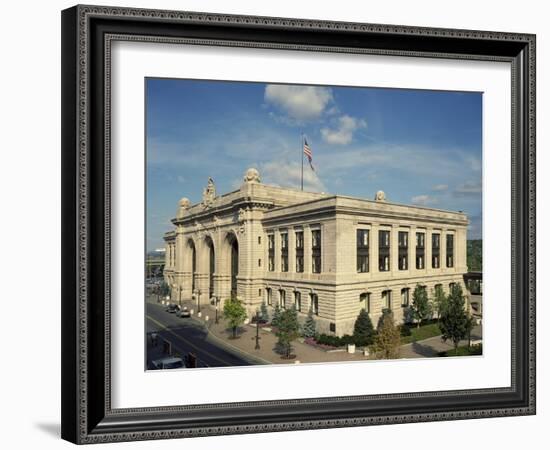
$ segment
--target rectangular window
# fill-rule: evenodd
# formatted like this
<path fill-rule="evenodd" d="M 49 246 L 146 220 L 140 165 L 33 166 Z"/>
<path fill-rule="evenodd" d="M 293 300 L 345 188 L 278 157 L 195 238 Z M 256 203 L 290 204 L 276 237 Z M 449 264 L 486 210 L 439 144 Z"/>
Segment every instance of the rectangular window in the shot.
<path fill-rule="evenodd" d="M 421 232 L 417 232 L 416 235 L 416 269 L 425 269 L 425 233 Z"/>
<path fill-rule="evenodd" d="M 453 254 L 454 256 L 454 236 L 449 234 L 447 235 L 446 236 L 446 265 L 449 269 L 450 268 L 454 266 Z"/>
<path fill-rule="evenodd" d="M 272 234 L 268 235 L 268 270 L 270 271 L 274 271 L 275 269 L 274 259 L 275 249 L 274 236 L 275 235 Z"/>
<path fill-rule="evenodd" d="M 258 244 L 261 244 L 261 236 L 258 236 Z"/>
<path fill-rule="evenodd" d="M 322 266 L 321 255 L 321 230 L 312 230 L 312 273 L 321 273 Z"/>
<path fill-rule="evenodd" d="M 301 310 L 301 293 L 297 291 L 295 291 L 294 294 L 294 304 L 296 311 L 300 312 Z"/>
<path fill-rule="evenodd" d="M 390 231 L 379 230 L 379 271 L 381 272 L 390 271 Z"/>
<path fill-rule="evenodd" d="M 261 259 L 258 259 L 258 267 L 261 267 Z"/>
<path fill-rule="evenodd" d="M 300 273 L 304 273 L 304 238 L 303 231 L 295 231 L 296 249 L 295 247 L 296 255 L 296 272 Z"/>
<path fill-rule="evenodd" d="M 280 290 L 279 293 L 279 306 L 283 309 L 287 308 L 286 307 L 286 291 L 284 290 Z"/>
<path fill-rule="evenodd" d="M 281 236 L 281 271 L 284 272 L 288 272 L 288 233 L 283 233 L 279 236 Z"/>
<path fill-rule="evenodd" d="M 364 273 L 369 271 L 369 230 L 365 229 L 358 229 L 356 236 L 356 242 L 357 264 L 357 273 Z"/>
<path fill-rule="evenodd" d="M 267 305 L 271 306 L 272 304 L 272 289 L 270 288 L 266 288 Z"/>
<path fill-rule="evenodd" d="M 296 245 L 295 249 L 296 255 L 296 273 L 304 273 L 304 238 L 303 231 L 295 231 L 295 239 Z"/>
<path fill-rule="evenodd" d="M 314 315 L 319 315 L 319 311 L 318 296 L 317 294 L 310 294 L 311 304 L 311 309 Z"/>
<path fill-rule="evenodd" d="M 366 312 L 369 313 L 371 312 L 370 299 L 370 293 L 361 293 L 359 299 L 361 305 L 361 309 L 365 309 Z"/>
<path fill-rule="evenodd" d="M 382 307 L 383 311 L 385 309 L 390 310 L 392 309 L 392 305 L 391 290 L 386 290 L 382 292 Z"/>
<path fill-rule="evenodd" d="M 432 268 L 440 268 L 440 234 L 436 233 L 432 234 Z"/>
<path fill-rule="evenodd" d="M 404 307 L 408 307 L 409 305 L 409 297 L 410 289 L 408 288 L 403 288 L 401 291 L 401 305 Z"/>
<path fill-rule="evenodd" d="M 409 233 L 405 231 L 399 231 L 398 236 L 398 260 L 399 270 L 408 270 L 408 237 Z"/>

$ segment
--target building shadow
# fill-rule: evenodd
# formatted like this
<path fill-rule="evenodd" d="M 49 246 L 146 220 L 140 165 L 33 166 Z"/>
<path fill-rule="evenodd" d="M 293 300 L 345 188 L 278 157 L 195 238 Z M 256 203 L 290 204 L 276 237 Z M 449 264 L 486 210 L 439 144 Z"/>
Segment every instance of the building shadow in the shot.
<path fill-rule="evenodd" d="M 415 353 L 424 357 L 432 357 L 437 356 L 437 352 L 431 346 L 422 344 L 417 342 L 413 342 L 412 345 L 412 349 Z"/>

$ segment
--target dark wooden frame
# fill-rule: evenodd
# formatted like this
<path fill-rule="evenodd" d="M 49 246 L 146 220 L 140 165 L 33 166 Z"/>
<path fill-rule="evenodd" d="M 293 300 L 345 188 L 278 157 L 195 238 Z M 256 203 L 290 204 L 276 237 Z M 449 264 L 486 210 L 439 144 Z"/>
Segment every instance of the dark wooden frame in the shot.
<path fill-rule="evenodd" d="M 62 13 L 62 437 L 76 443 L 87 443 L 366 425 L 535 414 L 535 35 L 523 34 L 241 16 L 89 6 L 75 6 Z M 404 394 L 283 400 L 242 403 L 112 410 L 110 399 L 110 119 L 110 43 L 116 39 L 213 45 L 286 49 L 445 58 L 508 61 L 512 66 L 512 237 L 512 386 L 502 388 Z"/>

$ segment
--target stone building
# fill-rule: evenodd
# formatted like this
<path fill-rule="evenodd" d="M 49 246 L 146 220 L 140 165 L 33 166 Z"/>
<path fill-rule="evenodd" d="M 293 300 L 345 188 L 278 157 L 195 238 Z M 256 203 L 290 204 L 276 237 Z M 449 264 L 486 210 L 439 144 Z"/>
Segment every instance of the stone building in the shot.
<path fill-rule="evenodd" d="M 165 279 L 172 289 L 172 300 L 177 302 L 199 297 L 198 302 L 219 302 L 220 307 L 232 294 L 242 299 L 251 317 L 264 301 L 270 308 L 278 304 L 283 308 L 295 307 L 303 319 L 310 309 L 315 313 L 318 332 L 340 335 L 352 333 L 355 320 L 362 307 L 368 311 L 375 326 L 385 307 L 391 309 L 397 321 L 404 320 L 406 308 L 412 301 L 412 293 L 417 284 L 425 287 L 430 295 L 438 284 L 448 293 L 452 283 L 460 283 L 464 288 L 463 274 L 467 272 L 466 249 L 468 219 L 464 213 L 397 204 L 387 201 L 383 192 L 379 191 L 373 200 L 321 193 L 308 192 L 262 184 L 257 169 L 248 169 L 240 189 L 217 196 L 213 180 L 209 179 L 201 203 L 192 205 L 186 197 L 180 200 L 176 217 L 172 221 L 176 229 L 165 234 L 166 252 Z"/>

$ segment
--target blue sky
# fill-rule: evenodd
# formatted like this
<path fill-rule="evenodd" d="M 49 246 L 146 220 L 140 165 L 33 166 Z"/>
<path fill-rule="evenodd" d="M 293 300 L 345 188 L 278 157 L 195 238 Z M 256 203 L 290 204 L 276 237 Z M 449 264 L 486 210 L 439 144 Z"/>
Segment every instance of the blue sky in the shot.
<path fill-rule="evenodd" d="M 313 153 L 314 172 L 305 164 L 303 189 L 372 199 L 377 190 L 384 190 L 388 201 L 466 212 L 471 220 L 469 238 L 481 238 L 482 116 L 482 93 L 323 86 L 305 86 L 193 80 L 146 79 L 147 205 L 147 250 L 163 246 L 162 234 L 172 228 L 170 219 L 175 216 L 178 199 L 187 197 L 194 203 L 200 200 L 209 175 L 214 179 L 218 194 L 237 189 L 247 167 L 257 167 L 264 183 L 300 188 L 301 132 L 305 134 Z"/>

